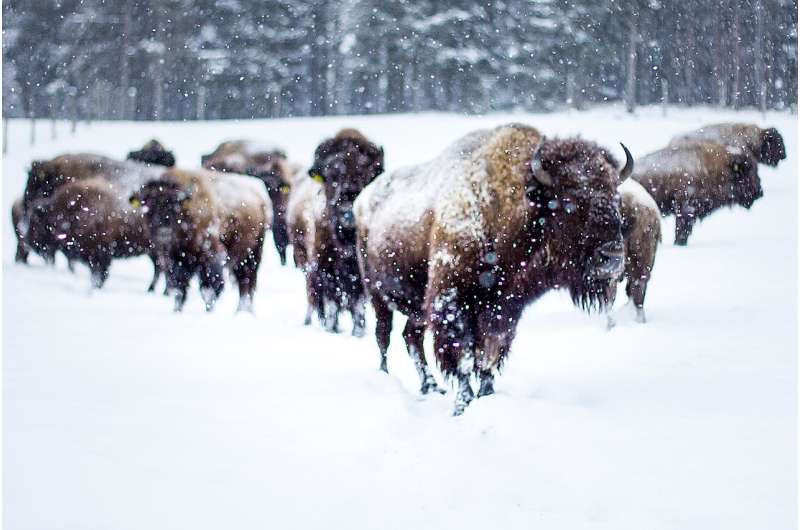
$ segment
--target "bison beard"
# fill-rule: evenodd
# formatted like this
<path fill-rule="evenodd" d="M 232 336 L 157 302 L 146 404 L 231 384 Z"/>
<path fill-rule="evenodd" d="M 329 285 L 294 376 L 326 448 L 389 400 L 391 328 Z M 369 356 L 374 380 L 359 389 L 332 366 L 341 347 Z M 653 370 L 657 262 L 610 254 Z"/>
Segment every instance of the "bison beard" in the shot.
<path fill-rule="evenodd" d="M 494 370 L 500 370 L 508 354 L 524 307 L 552 288 L 567 288 L 575 304 L 586 310 L 603 308 L 610 300 L 610 293 L 623 266 L 620 210 L 616 187 L 632 170 L 632 159 L 626 149 L 626 166 L 620 173 L 604 151 L 593 143 L 576 140 L 544 140 L 534 128 L 513 124 L 488 131 L 478 131 L 461 139 L 433 161 L 384 176 L 368 186 L 356 203 L 359 261 L 377 315 L 376 335 L 381 355 L 381 365 L 384 369 L 394 309 L 410 316 L 404 334 L 408 350 L 419 371 L 423 394 L 436 388 L 422 351 L 422 335 L 426 326 L 432 331 L 435 356 L 444 375 L 459 381 L 454 414 L 461 414 L 474 396 L 469 377 L 474 374 L 480 379 L 479 397 L 493 393 Z M 401 203 L 409 195 L 420 204 Z"/>

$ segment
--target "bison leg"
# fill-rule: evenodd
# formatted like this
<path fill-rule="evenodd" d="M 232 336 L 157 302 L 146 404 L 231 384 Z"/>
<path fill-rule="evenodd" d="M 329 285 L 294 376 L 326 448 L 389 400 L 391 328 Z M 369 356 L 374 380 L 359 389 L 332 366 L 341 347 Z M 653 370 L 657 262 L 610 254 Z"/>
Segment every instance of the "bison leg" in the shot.
<path fill-rule="evenodd" d="M 185 303 L 189 284 L 195 269 L 182 259 L 171 260 L 168 267 L 167 282 L 169 290 L 175 292 L 174 305 L 174 312 L 181 312 Z"/>
<path fill-rule="evenodd" d="M 279 255 L 281 265 L 286 266 L 286 251 L 289 241 L 289 239 L 285 220 L 282 216 L 278 216 L 277 211 L 274 214 L 274 222 L 272 227 L 273 239 L 276 249 Z"/>
<path fill-rule="evenodd" d="M 457 288 L 451 288 L 427 298 L 432 300 L 428 318 L 434 341 L 434 351 L 442 372 L 447 377 L 456 376 L 458 384 L 455 402 L 454 415 L 460 415 L 474 398 L 474 394 L 470 385 L 470 376 L 475 371 L 476 361 L 474 351 L 474 334 L 475 320 L 469 303 L 460 296 Z"/>
<path fill-rule="evenodd" d="M 494 375 L 490 369 L 485 371 L 481 371 L 479 375 L 480 387 L 477 396 L 478 398 L 494 394 L 495 393 L 494 386 Z"/>
<path fill-rule="evenodd" d="M 694 217 L 686 215 L 677 215 L 676 220 L 675 245 L 682 246 L 686 246 L 689 237 L 692 231 L 695 221 Z"/>
<path fill-rule="evenodd" d="M 350 310 L 353 322 L 352 336 L 357 337 L 363 337 L 365 333 L 365 320 L 366 300 L 364 296 L 354 298 L 350 303 Z"/>
<path fill-rule="evenodd" d="M 323 312 L 323 317 L 321 320 L 323 321 L 325 330 L 332 333 L 339 333 L 339 328 L 338 321 L 340 308 L 338 303 L 333 299 L 325 295 L 322 302 Z"/>
<path fill-rule="evenodd" d="M 102 288 L 108 277 L 109 272 L 110 263 L 94 263 L 90 264 L 91 278 L 91 286 L 96 289 Z"/>
<path fill-rule="evenodd" d="M 154 292 L 161 272 L 161 270 L 156 257 L 150 255 L 150 258 L 153 264 L 153 277 L 149 286 L 148 287 L 147 292 Z"/>
<path fill-rule="evenodd" d="M 375 333 L 380 355 L 380 370 L 388 373 L 387 364 L 387 355 L 392 327 L 393 311 L 376 295 L 372 297 L 372 303 L 376 317 L 376 324 Z"/>
<path fill-rule="evenodd" d="M 424 338 L 424 324 L 410 316 L 403 331 L 403 336 L 405 340 L 408 352 L 415 365 L 421 381 L 421 385 L 420 392 L 424 395 L 433 392 L 445 393 L 445 390 L 439 387 L 431 373 L 425 357 L 423 344 Z"/>
<path fill-rule="evenodd" d="M 28 257 L 29 253 L 23 242 L 20 240 L 18 240 L 16 250 L 15 258 L 15 262 L 19 263 L 28 264 Z"/>
<path fill-rule="evenodd" d="M 626 291 L 629 298 L 634 303 L 636 310 L 636 321 L 640 323 L 646 323 L 646 317 L 643 307 L 647 286 L 647 278 L 642 279 L 638 279 L 634 281 L 629 280 L 626 287 Z"/>
<path fill-rule="evenodd" d="M 206 311 L 211 311 L 224 288 L 224 270 L 221 263 L 212 259 L 202 264 L 199 273 L 200 287 L 201 295 L 205 304 Z"/>

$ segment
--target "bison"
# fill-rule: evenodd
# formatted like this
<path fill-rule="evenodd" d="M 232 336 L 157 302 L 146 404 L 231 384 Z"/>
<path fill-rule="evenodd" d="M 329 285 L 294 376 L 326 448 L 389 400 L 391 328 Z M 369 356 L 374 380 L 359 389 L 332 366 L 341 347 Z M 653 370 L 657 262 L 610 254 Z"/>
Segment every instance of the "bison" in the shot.
<path fill-rule="evenodd" d="M 227 265 L 237 282 L 240 296 L 238 310 L 251 311 L 265 232 L 270 227 L 271 215 L 269 200 L 260 184 L 252 177 L 232 174 L 222 177 L 217 173 L 205 170 L 188 171 L 173 169 L 168 171 L 159 179 L 148 182 L 129 198 L 132 204 L 143 211 L 148 233 L 157 259 L 166 274 L 168 288 L 175 293 L 175 311 L 181 311 L 184 305 L 190 280 L 195 274 L 199 277 L 201 292 L 207 311 L 212 309 L 224 286 L 223 269 Z"/>
<path fill-rule="evenodd" d="M 161 143 L 154 139 L 150 139 L 140 150 L 128 152 L 127 159 L 147 164 L 171 167 L 175 166 L 176 161 L 173 152 L 167 150 Z"/>
<path fill-rule="evenodd" d="M 624 242 L 625 264 L 623 278 L 626 282 L 626 294 L 635 307 L 636 313 L 636 321 L 642 323 L 646 322 L 646 316 L 643 307 L 647 288 L 655 261 L 658 244 L 661 240 L 661 232 L 660 213 L 658 207 L 652 198 L 642 186 L 632 179 L 627 179 L 619 188 L 621 199 L 622 231 Z M 609 313 L 608 320 L 608 328 L 614 327 L 615 323 Z"/>
<path fill-rule="evenodd" d="M 222 142 L 211 154 L 202 156 L 201 161 L 203 167 L 210 170 L 251 175 L 260 179 L 264 183 L 272 205 L 272 231 L 274 243 L 282 265 L 286 264 L 286 249 L 289 243 L 289 237 L 286 226 L 286 201 L 298 168 L 288 164 L 286 153 L 279 148 L 263 146 L 244 140 Z"/>
<path fill-rule="evenodd" d="M 786 152 L 783 137 L 775 127 L 763 129 L 753 124 L 735 123 L 722 123 L 718 124 L 708 125 L 694 131 L 675 136 L 669 144 L 673 146 L 688 142 L 705 141 L 716 142 L 745 150 L 751 153 L 759 163 L 775 166 L 782 160 L 786 158 Z"/>
<path fill-rule="evenodd" d="M 701 220 L 723 206 L 740 205 L 748 209 L 763 195 L 756 159 L 748 151 L 714 142 L 688 142 L 658 150 L 640 159 L 633 178 L 641 184 L 655 200 L 663 216 L 676 215 L 675 245 L 685 246 L 696 221 Z"/>
<path fill-rule="evenodd" d="M 458 380 L 454 414 L 460 415 L 475 397 L 469 379 L 473 373 L 480 379 L 479 397 L 493 393 L 494 371 L 502 368 L 514 337 L 516 326 L 525 306 L 553 288 L 567 288 L 574 303 L 585 310 L 605 308 L 623 268 L 624 244 L 617 186 L 632 170 L 633 160 L 626 148 L 626 166 L 620 171 L 601 147 L 582 139 L 545 140 L 535 128 L 512 123 L 489 130 L 480 130 L 466 135 L 430 162 L 398 170 L 369 184 L 355 203 L 359 264 L 374 307 L 381 368 L 384 372 L 394 310 L 409 316 L 403 335 L 420 376 L 422 393 L 438 389 L 422 352 L 424 329 L 432 331 L 435 357 L 445 377 Z"/>
<path fill-rule="evenodd" d="M 356 233 L 353 209 L 353 202 L 364 187 L 383 172 L 384 150 L 353 129 L 344 129 L 335 136 L 324 141 L 316 149 L 313 163 L 308 172 L 309 176 L 321 185 L 311 184 L 303 196 L 307 199 L 302 204 L 304 234 L 297 233 L 297 223 L 293 224 L 295 241 L 305 244 L 304 255 L 309 305 L 308 322 L 312 312 L 316 308 L 326 329 L 334 332 L 338 331 L 338 315 L 343 308 L 349 311 L 353 321 L 352 335 L 363 336 L 366 296 L 356 258 Z"/>
<path fill-rule="evenodd" d="M 32 162 L 22 200 L 22 220 L 20 224 L 28 231 L 24 238 L 28 247 L 44 257 L 45 261 L 53 263 L 57 249 L 63 245 L 53 239 L 54 227 L 47 224 L 38 224 L 39 220 L 49 219 L 53 209 L 58 209 L 58 205 L 51 205 L 51 200 L 62 186 L 84 180 L 100 178 L 108 182 L 112 192 L 127 209 L 127 196 L 148 180 L 157 178 L 162 171 L 135 161 L 120 161 L 99 155 L 84 153 L 57 156 L 50 160 Z M 152 291 L 159 275 L 157 266 L 149 290 Z M 31 215 L 34 208 L 40 211 L 36 217 L 37 222 L 32 222 Z M 68 259 L 71 269 L 73 261 Z"/>
<path fill-rule="evenodd" d="M 87 265 L 91 272 L 92 287 L 100 288 L 104 285 L 113 259 L 137 256 L 149 253 L 150 243 L 144 224 L 142 216 L 133 211 L 112 183 L 101 177 L 69 182 L 58 188 L 49 199 L 39 199 L 30 210 L 29 228 L 26 233 L 26 244 L 47 256 L 54 256 L 57 251 L 62 252 L 70 262 L 79 261 Z M 157 280 L 159 272 L 158 265 L 154 260 L 155 271 L 153 285 Z"/>

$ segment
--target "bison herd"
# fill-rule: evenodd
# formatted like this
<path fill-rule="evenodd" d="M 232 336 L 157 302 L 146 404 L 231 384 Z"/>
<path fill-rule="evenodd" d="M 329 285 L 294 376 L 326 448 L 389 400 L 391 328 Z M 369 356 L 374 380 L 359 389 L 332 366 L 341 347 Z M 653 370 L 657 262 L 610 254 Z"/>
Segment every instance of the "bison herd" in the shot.
<path fill-rule="evenodd" d="M 177 312 L 183 309 L 191 279 L 196 276 L 207 311 L 212 309 L 226 282 L 225 268 L 239 289 L 239 310 L 251 310 L 264 241 L 269 229 L 282 265 L 290 244 L 294 263 L 306 275 L 307 325 L 315 316 L 327 331 L 338 332 L 341 312 L 351 314 L 354 336 L 364 335 L 367 302 L 373 306 L 380 367 L 384 372 L 394 311 L 408 317 L 402 335 L 420 378 L 422 393 L 441 392 L 427 363 L 423 346 L 425 330 L 432 333 L 434 358 L 445 377 L 456 381 L 455 414 L 461 414 L 475 397 L 471 380 L 478 381 L 477 397 L 493 393 L 493 380 L 508 355 L 523 308 L 551 289 L 567 289 L 575 305 L 585 310 L 607 310 L 614 302 L 618 283 L 624 281 L 638 321 L 645 322 L 644 299 L 661 237 L 660 216 L 676 216 L 675 245 L 686 245 L 695 223 L 723 206 L 750 206 L 763 195 L 757 164 L 775 165 L 787 156 L 780 132 L 745 124 L 714 124 L 673 138 L 666 148 L 635 159 L 623 144 L 625 159 L 621 164 L 605 147 L 580 139 L 554 139 L 529 126 L 514 123 L 470 133 L 454 142 L 435 159 L 384 174 L 384 149 L 354 129 L 345 129 L 320 144 L 306 173 L 280 149 L 245 141 L 227 141 L 201 159 L 201 169 L 176 169 L 174 155 L 154 139 L 122 161 L 92 154 L 71 154 L 32 163 L 23 196 L 13 203 L 11 215 L 17 240 L 16 261 L 25 263 L 31 251 L 52 264 L 57 253 L 89 267 L 92 287 L 102 288 L 114 259 L 147 254 L 155 270 L 148 290 L 153 291 L 163 273 Z"/>

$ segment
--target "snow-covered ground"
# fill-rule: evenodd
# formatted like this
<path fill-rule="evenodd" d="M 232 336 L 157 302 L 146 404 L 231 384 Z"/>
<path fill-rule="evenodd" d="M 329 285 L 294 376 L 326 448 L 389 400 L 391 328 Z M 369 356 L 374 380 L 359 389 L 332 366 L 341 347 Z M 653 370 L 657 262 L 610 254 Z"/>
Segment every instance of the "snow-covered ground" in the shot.
<path fill-rule="evenodd" d="M 174 123 L 96 123 L 69 137 L 65 123 L 56 142 L 49 140 L 49 124 L 39 122 L 39 144 L 29 147 L 27 122 L 11 122 L 9 155 L 3 159 L 3 399 L 4 521 L 6 529 L 136 529 L 386 528 L 709 529 L 795 529 L 797 513 L 797 134 L 796 115 L 722 111 L 641 109 L 634 118 L 615 107 L 575 113 L 473 117 L 437 114 L 236 122 Z M 66 152 L 90 151 L 121 157 L 154 136 L 176 151 L 179 166 L 194 166 L 223 139 L 245 137 L 283 145 L 293 159 L 307 165 L 318 142 L 343 126 L 355 126 L 385 146 L 388 169 L 427 160 L 466 131 L 509 121 L 530 123 L 549 135 L 579 134 L 612 147 L 623 140 L 636 156 L 664 146 L 672 134 L 724 119 L 778 126 L 785 138 L 789 157 L 776 169 L 760 166 L 765 196 L 751 209 L 722 210 L 697 226 L 687 248 L 672 247 L 674 222 L 668 219 L 646 302 L 649 323 L 637 325 L 627 309 L 620 310 L 617 328 L 607 332 L 602 317 L 581 314 L 563 293 L 552 293 L 527 309 L 496 395 L 474 402 L 462 418 L 450 417 L 453 395 L 419 397 L 416 373 L 400 338 L 402 320 L 396 317 L 388 375 L 378 372 L 378 352 L 371 331 L 364 340 L 301 326 L 306 304 L 300 271 L 280 267 L 271 242 L 265 250 L 253 315 L 234 313 L 238 297 L 229 286 L 214 313 L 206 314 L 194 289 L 184 314 L 173 314 L 170 300 L 145 292 L 152 269 L 147 258 L 115 262 L 105 289 L 90 294 L 87 269 L 70 274 L 61 260 L 53 270 L 34 257 L 30 267 L 13 264 L 14 240 L 7 213 L 22 190 L 29 161 Z"/>

